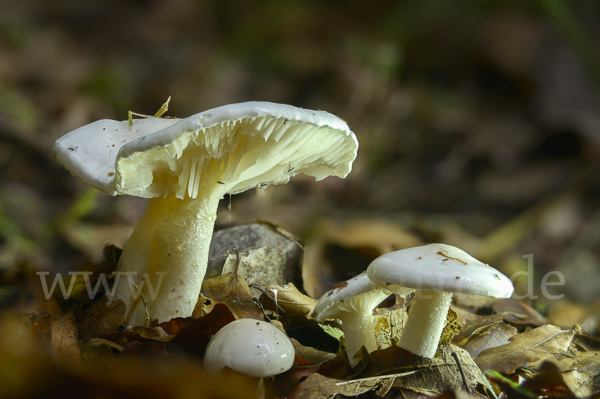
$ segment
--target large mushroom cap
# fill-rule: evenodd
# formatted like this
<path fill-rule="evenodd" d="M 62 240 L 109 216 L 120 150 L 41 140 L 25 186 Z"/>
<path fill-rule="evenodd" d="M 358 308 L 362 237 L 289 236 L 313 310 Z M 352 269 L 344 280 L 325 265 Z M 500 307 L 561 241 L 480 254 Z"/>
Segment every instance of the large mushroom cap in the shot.
<path fill-rule="evenodd" d="M 66 168 L 85 182 L 108 194 L 128 194 L 148 198 L 167 196 L 173 194 L 180 198 L 220 198 L 226 193 L 238 193 L 258 185 L 286 183 L 294 174 L 303 173 L 320 180 L 330 175 L 344 177 L 349 173 L 358 148 L 357 140 L 344 121 L 327 112 L 307 110 L 286 105 L 263 102 L 247 102 L 219 107 L 182 119 L 147 118 L 134 120 L 132 128 L 124 121 L 101 120 L 79 128 L 58 139 L 55 144 L 55 155 Z"/>
<path fill-rule="evenodd" d="M 422 246 L 400 250 L 382 255 L 372 262 L 367 271 L 369 278 L 377 283 L 426 290 L 432 290 L 481 295 L 502 298 L 510 297 L 514 288 L 511 280 L 492 267 L 479 261 L 464 251 L 451 245 L 441 244 L 430 244 Z"/>

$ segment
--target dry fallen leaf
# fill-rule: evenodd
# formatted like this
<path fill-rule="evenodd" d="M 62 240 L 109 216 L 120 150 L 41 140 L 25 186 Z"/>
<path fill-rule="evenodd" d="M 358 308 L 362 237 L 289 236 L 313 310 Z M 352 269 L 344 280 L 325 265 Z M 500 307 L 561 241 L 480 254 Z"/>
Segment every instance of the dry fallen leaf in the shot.
<path fill-rule="evenodd" d="M 397 343 L 400 337 L 408 316 L 406 308 L 398 308 L 374 317 L 374 328 L 378 349 L 385 349 Z"/>
<path fill-rule="evenodd" d="M 79 346 L 82 365 L 92 367 L 100 365 L 101 366 L 111 366 L 114 360 L 113 349 L 117 352 L 122 352 L 124 348 L 120 345 L 108 340 L 100 338 L 89 338 L 91 339 L 79 340 Z"/>
<path fill-rule="evenodd" d="M 438 395 L 448 389 L 468 389 L 475 393 L 475 387 L 483 383 L 480 370 L 466 351 L 453 345 L 446 345 L 435 358 L 431 359 L 416 356 L 396 346 L 371 353 L 368 365 L 363 369 L 358 377 L 349 380 L 336 383 L 342 394 L 349 396 L 357 395 L 374 390 L 379 397 L 392 392 L 400 397 L 415 398 L 420 395 L 429 396 Z"/>
<path fill-rule="evenodd" d="M 38 318 L 31 323 L 30 330 L 34 341 L 39 347 L 44 349 L 49 354 L 54 357 L 56 357 L 52 344 L 52 326 L 51 328 L 52 316 L 48 314 Z"/>
<path fill-rule="evenodd" d="M 455 293 L 453 296 L 453 303 L 460 308 L 473 314 L 475 313 L 479 313 L 480 310 L 490 308 L 498 299 L 493 297 L 487 296 L 473 295 L 469 294 Z"/>
<path fill-rule="evenodd" d="M 59 318 L 53 317 L 51 322 L 52 334 L 52 346 L 59 359 L 64 363 L 72 366 L 76 366 L 80 364 L 80 349 L 78 343 L 78 332 L 75 318 L 72 312 L 70 312 Z"/>
<path fill-rule="evenodd" d="M 499 373 L 489 370 L 485 374 L 490 383 L 496 386 L 507 398 L 514 399 L 560 398 L 561 399 L 577 399 L 573 392 L 569 389 L 556 365 L 550 362 L 543 362 L 536 373 L 528 377 L 519 383 L 515 382 Z"/>
<path fill-rule="evenodd" d="M 517 329 L 501 321 L 491 325 L 479 328 L 472 332 L 471 336 L 458 346 L 464 349 L 474 358 L 475 358 L 484 350 L 508 344 L 511 337 L 517 334 Z"/>
<path fill-rule="evenodd" d="M 530 363 L 543 360 L 554 354 L 568 354 L 573 338 L 577 332 L 574 329 L 570 330 L 562 330 L 559 326 L 545 325 L 535 329 L 513 336 L 508 344 L 488 349 L 480 353 L 475 361 L 482 370 L 486 370 L 490 369 L 510 374 L 520 367 Z"/>
<path fill-rule="evenodd" d="M 340 393 L 340 390 L 333 379 L 325 377 L 315 372 L 299 384 L 297 386 L 289 396 L 290 399 L 324 399 L 333 398 L 336 394 Z"/>
<path fill-rule="evenodd" d="M 566 384 L 574 394 L 580 397 L 586 397 L 600 391 L 600 352 L 577 352 L 575 357 L 558 356 L 552 361 L 559 369 Z"/>
<path fill-rule="evenodd" d="M 585 320 L 589 313 L 588 307 L 575 302 L 563 299 L 559 301 L 553 301 L 547 311 L 547 317 L 548 323 L 564 327 L 569 327 L 577 324 L 581 325 Z"/>
<path fill-rule="evenodd" d="M 227 306 L 223 304 L 217 304 L 210 313 L 200 318 L 195 319 L 191 318 L 176 318 L 152 327 L 148 327 L 130 326 L 122 331 L 109 333 L 102 336 L 103 338 L 116 343 L 122 346 L 126 346 L 133 342 L 144 343 L 150 342 L 164 344 L 170 353 L 184 353 L 187 355 L 201 358 L 210 339 L 218 330 L 235 319 L 235 317 Z"/>
<path fill-rule="evenodd" d="M 541 326 L 546 324 L 546 319 L 536 310 L 530 306 L 520 301 L 510 298 L 506 299 L 502 299 L 495 302 L 492 307 L 494 312 L 502 314 L 504 320 L 512 324 L 530 326 Z"/>
<path fill-rule="evenodd" d="M 458 321 L 458 317 L 456 312 L 451 308 L 448 311 L 446 319 L 446 324 L 443 329 L 439 341 L 438 346 L 442 347 L 446 344 L 450 343 L 454 337 L 462 333 L 463 329 L 461 325 Z"/>
<path fill-rule="evenodd" d="M 78 327 L 79 333 L 79 339 L 87 339 L 116 331 L 122 325 L 126 322 L 124 315 L 127 306 L 120 300 L 116 300 L 107 305 L 108 297 L 103 297 L 82 311 L 79 317 Z"/>
<path fill-rule="evenodd" d="M 490 326 L 502 321 L 502 314 L 484 315 L 478 315 L 465 310 L 459 307 L 452 305 L 451 308 L 457 315 L 457 320 L 463 329 L 463 332 L 457 335 L 454 339 L 454 343 L 459 345 L 473 334 L 474 331 L 482 327 Z"/>
<path fill-rule="evenodd" d="M 253 297 L 247 284 L 235 269 L 234 272 L 225 274 L 205 280 L 203 281 L 201 293 L 214 302 L 226 304 L 234 315 L 238 318 L 253 318 L 262 320 L 263 316 L 261 311 L 253 300 Z M 240 260 L 239 255 L 238 258 L 238 267 Z"/>
<path fill-rule="evenodd" d="M 332 353 L 323 351 L 307 346 L 301 345 L 296 339 L 292 339 L 296 355 L 299 359 L 299 364 L 306 365 L 311 365 L 320 364 L 324 362 L 329 361 L 334 359 L 336 355 Z"/>
<path fill-rule="evenodd" d="M 266 287 L 264 291 L 268 297 L 275 305 L 277 307 L 285 312 L 293 315 L 304 316 L 308 315 L 312 312 L 317 301 L 314 299 L 300 292 L 292 282 L 285 285 L 271 285 Z"/>

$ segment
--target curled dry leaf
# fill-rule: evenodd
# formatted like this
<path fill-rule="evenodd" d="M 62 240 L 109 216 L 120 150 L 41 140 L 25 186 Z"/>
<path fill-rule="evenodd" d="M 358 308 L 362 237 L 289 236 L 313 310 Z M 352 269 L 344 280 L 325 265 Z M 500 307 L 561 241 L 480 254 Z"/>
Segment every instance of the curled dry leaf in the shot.
<path fill-rule="evenodd" d="M 440 338 L 438 346 L 442 347 L 446 344 L 450 343 L 454 337 L 462 333 L 463 329 L 461 325 L 458 321 L 458 317 L 456 312 L 451 308 L 447 312 L 446 324 L 443 329 Z"/>
<path fill-rule="evenodd" d="M 541 326 L 547 323 L 546 322 L 545 318 L 536 310 L 530 306 L 520 301 L 510 298 L 495 301 L 492 307 L 494 312 L 502 314 L 504 321 L 517 325 L 530 326 Z"/>
<path fill-rule="evenodd" d="M 292 282 L 284 285 L 270 285 L 264 290 L 269 299 L 274 303 L 276 307 L 291 315 L 306 316 L 312 312 L 317 301 L 314 299 L 300 292 Z"/>
<path fill-rule="evenodd" d="M 535 329 L 519 334 L 512 336 L 508 344 L 488 349 L 480 353 L 475 361 L 482 370 L 486 370 L 490 369 L 510 374 L 525 364 L 543 360 L 552 355 L 559 354 L 569 354 L 571 344 L 576 332 L 574 329 L 570 330 L 562 330 L 559 326 L 545 325 Z"/>
<path fill-rule="evenodd" d="M 305 346 L 300 343 L 293 338 L 292 341 L 295 351 L 296 355 L 296 359 L 295 364 L 304 365 L 319 365 L 327 361 L 333 360 L 337 356 L 332 353 L 319 350 L 311 347 Z"/>
<path fill-rule="evenodd" d="M 233 272 L 208 279 L 203 281 L 202 288 L 202 294 L 214 302 L 226 304 L 236 318 L 251 318 L 263 320 L 263 316 L 261 311 L 253 301 L 253 297 L 247 284 L 237 273 Z"/>

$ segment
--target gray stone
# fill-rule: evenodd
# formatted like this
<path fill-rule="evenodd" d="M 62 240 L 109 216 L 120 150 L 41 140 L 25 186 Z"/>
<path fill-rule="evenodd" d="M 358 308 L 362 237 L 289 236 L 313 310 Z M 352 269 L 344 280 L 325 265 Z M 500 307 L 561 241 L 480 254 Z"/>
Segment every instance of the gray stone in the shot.
<path fill-rule="evenodd" d="M 272 284 L 282 284 L 297 281 L 300 273 L 300 261 L 302 253 L 302 248 L 293 238 L 280 233 L 269 224 L 253 223 L 220 230 L 214 233 L 210 248 L 208 265 L 205 280 L 214 277 L 233 271 L 236 261 L 236 256 L 230 249 L 235 248 L 241 256 L 240 274 L 248 284 L 254 283 L 264 288 Z"/>

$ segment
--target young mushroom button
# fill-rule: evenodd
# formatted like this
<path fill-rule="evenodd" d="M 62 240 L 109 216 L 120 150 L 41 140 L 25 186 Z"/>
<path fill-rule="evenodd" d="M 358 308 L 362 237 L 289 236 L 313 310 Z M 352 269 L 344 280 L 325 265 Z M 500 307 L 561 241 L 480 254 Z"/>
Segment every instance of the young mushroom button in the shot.
<path fill-rule="evenodd" d="M 204 358 L 204 366 L 208 373 L 217 373 L 226 367 L 249 376 L 262 378 L 279 374 L 289 370 L 293 365 L 295 354 L 294 348 L 289 338 L 281 330 L 269 323 L 252 319 L 238 319 L 221 328 L 212 338 L 207 347 Z"/>
<path fill-rule="evenodd" d="M 363 273 L 342 283 L 323 294 L 316 304 L 312 315 L 315 320 L 321 323 L 328 319 L 338 319 L 342 321 L 342 329 L 344 335 L 347 356 L 350 364 L 353 368 L 358 362 L 354 357 L 363 345 L 369 353 L 377 349 L 373 320 L 373 309 L 390 295 L 368 279 L 367 274 Z"/>
<path fill-rule="evenodd" d="M 331 175 L 344 178 L 349 173 L 357 152 L 358 142 L 344 121 L 329 113 L 264 102 L 248 102 L 219 107 L 182 119 L 151 118 L 135 120 L 131 128 L 126 121 L 101 120 L 72 131 L 56 141 L 54 149 L 57 158 L 71 173 L 100 190 L 112 195 L 132 195 L 151 199 L 146 212 L 126 244 L 118 265 L 115 298 L 125 301 L 130 324 L 138 325 L 146 322 L 146 309 L 150 318 L 161 322 L 192 315 L 206 271 L 208 255 L 219 200 L 227 193 L 235 194 L 257 186 L 286 183 L 294 174 L 303 173 L 319 180 Z"/>
<path fill-rule="evenodd" d="M 411 310 L 398 345 L 407 350 L 424 357 L 433 358 L 445 323 L 453 292 L 505 298 L 510 297 L 514 289 L 511 281 L 497 270 L 479 261 L 461 249 L 445 244 L 431 244 L 400 250 L 383 255 L 373 261 L 367 269 L 367 274 L 372 281 L 392 291 L 400 290 L 405 293 L 407 287 L 416 291 L 411 306 Z"/>

